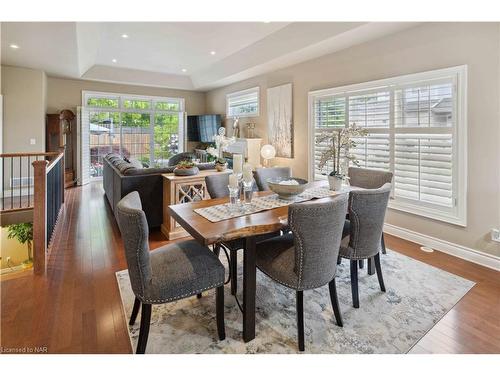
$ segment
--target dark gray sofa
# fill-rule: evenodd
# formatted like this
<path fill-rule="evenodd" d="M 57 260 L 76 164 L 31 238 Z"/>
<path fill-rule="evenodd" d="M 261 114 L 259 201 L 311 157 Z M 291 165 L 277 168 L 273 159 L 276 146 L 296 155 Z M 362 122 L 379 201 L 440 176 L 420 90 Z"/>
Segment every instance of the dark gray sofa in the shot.
<path fill-rule="evenodd" d="M 141 199 L 143 211 L 145 212 L 149 227 L 152 228 L 158 227 L 162 224 L 163 218 L 163 179 L 161 175 L 167 173 L 172 173 L 175 167 L 173 166 L 162 168 L 136 168 L 117 154 L 107 154 L 103 160 L 103 185 L 106 197 L 113 212 L 121 198 L 133 191 L 137 191 Z M 214 169 L 214 163 L 204 163 L 197 165 L 200 170 L 209 169 Z"/>

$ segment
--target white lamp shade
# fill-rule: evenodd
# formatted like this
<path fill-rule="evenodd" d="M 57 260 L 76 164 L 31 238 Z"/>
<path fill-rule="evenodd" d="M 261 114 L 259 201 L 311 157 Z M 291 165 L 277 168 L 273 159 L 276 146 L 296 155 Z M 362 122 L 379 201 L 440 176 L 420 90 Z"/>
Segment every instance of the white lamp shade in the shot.
<path fill-rule="evenodd" d="M 276 154 L 276 150 L 275 149 L 272 145 L 268 144 L 265 144 L 261 149 L 261 156 L 266 160 L 274 158 Z"/>

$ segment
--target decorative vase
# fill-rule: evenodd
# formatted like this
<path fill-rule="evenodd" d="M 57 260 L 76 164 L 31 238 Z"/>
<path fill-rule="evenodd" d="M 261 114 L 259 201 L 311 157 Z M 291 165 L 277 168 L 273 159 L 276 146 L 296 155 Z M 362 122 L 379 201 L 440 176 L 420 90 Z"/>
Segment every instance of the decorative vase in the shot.
<path fill-rule="evenodd" d="M 225 171 L 227 168 L 227 163 L 222 164 L 218 163 L 216 163 L 215 166 L 216 170 L 219 172 Z"/>
<path fill-rule="evenodd" d="M 335 176 L 328 175 L 328 179 L 329 185 L 330 190 L 335 191 L 340 191 L 342 187 L 342 178 Z"/>
<path fill-rule="evenodd" d="M 191 168 L 178 168 L 176 167 L 173 172 L 177 176 L 191 176 L 195 175 L 199 173 L 199 171 L 198 167 L 195 166 Z"/>

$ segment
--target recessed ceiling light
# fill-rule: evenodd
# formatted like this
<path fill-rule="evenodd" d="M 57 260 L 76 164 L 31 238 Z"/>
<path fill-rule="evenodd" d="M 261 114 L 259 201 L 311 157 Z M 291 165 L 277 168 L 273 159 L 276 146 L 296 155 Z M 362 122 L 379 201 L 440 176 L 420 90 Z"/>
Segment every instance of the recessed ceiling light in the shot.
<path fill-rule="evenodd" d="M 187 73 L 187 69 L 183 68 L 182 71 L 183 72 L 185 73 L 186 71 Z"/>
<path fill-rule="evenodd" d="M 117 63 L 117 59 L 112 59 L 113 64 L 114 63 Z"/>
<path fill-rule="evenodd" d="M 210 53 L 211 55 L 215 55 L 216 53 L 216 51 L 211 51 Z"/>
<path fill-rule="evenodd" d="M 126 34 L 122 34 L 121 37 L 125 39 L 127 39 L 129 36 Z"/>
<path fill-rule="evenodd" d="M 10 44 L 10 48 L 15 49 L 19 49 L 20 47 L 16 44 Z"/>

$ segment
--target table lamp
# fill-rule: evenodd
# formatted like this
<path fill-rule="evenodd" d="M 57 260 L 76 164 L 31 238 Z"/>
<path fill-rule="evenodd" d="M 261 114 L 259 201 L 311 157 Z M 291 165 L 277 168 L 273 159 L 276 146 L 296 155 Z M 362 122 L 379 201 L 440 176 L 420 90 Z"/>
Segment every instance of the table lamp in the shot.
<path fill-rule="evenodd" d="M 261 155 L 264 160 L 264 165 L 265 167 L 269 167 L 270 159 L 274 158 L 276 154 L 276 150 L 275 149 L 272 145 L 268 144 L 265 144 L 261 149 Z"/>

